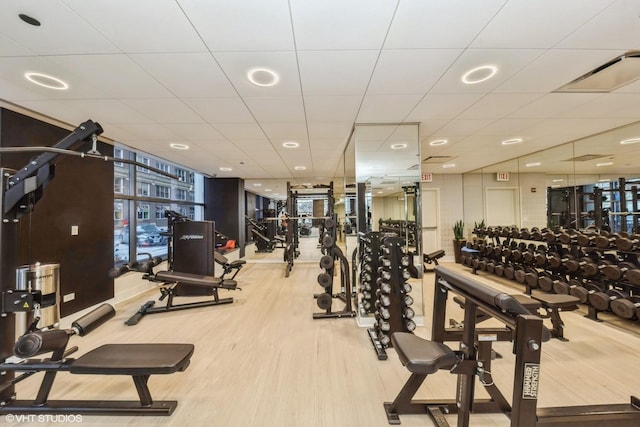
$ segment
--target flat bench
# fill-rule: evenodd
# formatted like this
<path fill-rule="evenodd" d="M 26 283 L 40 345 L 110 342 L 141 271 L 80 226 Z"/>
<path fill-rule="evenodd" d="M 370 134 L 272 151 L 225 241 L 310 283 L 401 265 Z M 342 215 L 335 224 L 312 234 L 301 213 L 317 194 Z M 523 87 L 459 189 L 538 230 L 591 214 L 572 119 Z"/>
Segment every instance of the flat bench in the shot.
<path fill-rule="evenodd" d="M 432 264 L 439 265 L 438 260 L 438 259 L 442 258 L 445 254 L 445 250 L 437 250 L 427 254 L 423 254 L 423 263 L 426 264 Z M 434 271 L 431 269 L 427 269 L 425 265 L 425 271 Z"/>

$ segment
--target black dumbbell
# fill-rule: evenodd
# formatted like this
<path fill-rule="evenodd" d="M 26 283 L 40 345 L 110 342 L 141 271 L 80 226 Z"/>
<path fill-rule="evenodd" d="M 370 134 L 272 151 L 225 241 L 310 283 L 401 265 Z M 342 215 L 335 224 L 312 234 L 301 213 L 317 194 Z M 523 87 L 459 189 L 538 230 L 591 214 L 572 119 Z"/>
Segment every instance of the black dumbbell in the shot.
<path fill-rule="evenodd" d="M 611 302 L 617 300 L 615 299 L 628 298 L 629 295 L 620 290 L 614 289 L 609 289 L 604 291 L 590 293 L 588 298 L 589 304 L 599 311 L 605 311 L 609 310 Z"/>
<path fill-rule="evenodd" d="M 617 315 L 621 317 L 629 320 L 640 317 L 640 297 L 636 296 L 631 296 L 627 298 L 618 298 L 611 302 L 610 306 L 611 310 Z"/>

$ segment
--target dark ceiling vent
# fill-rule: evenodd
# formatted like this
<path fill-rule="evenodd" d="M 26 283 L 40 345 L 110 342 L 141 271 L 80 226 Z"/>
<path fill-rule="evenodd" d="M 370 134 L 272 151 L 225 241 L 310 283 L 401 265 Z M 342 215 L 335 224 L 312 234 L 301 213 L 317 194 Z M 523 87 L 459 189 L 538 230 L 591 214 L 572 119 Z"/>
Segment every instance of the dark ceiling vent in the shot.
<path fill-rule="evenodd" d="M 449 161 L 452 157 L 453 156 L 429 156 L 423 160 L 423 163 L 444 163 Z"/>
<path fill-rule="evenodd" d="M 415 164 L 410 167 L 406 169 L 408 170 L 417 170 L 419 169 L 419 165 L 417 164 Z"/>
<path fill-rule="evenodd" d="M 579 162 L 583 162 L 611 156 L 610 154 L 586 154 L 580 156 L 568 159 L 567 161 Z"/>

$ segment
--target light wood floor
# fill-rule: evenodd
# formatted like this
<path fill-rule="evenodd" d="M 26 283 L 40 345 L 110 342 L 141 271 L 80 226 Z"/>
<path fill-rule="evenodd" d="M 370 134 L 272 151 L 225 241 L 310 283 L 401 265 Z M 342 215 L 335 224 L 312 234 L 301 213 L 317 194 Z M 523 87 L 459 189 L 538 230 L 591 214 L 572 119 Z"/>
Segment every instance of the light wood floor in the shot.
<path fill-rule="evenodd" d="M 157 297 L 156 292 L 117 307 L 117 317 L 85 337 L 73 337 L 71 345 L 81 346 L 77 356 L 103 343 L 150 342 L 175 342 L 194 343 L 196 348 L 190 367 L 183 373 L 152 376 L 149 382 L 155 400 L 176 399 L 180 402 L 172 417 L 117 417 L 83 416 L 82 426 L 142 426 L 146 425 L 187 426 L 272 426 L 363 427 L 388 426 L 382 404 L 393 399 L 408 377 L 408 372 L 399 362 L 393 350 L 389 350 L 389 361 L 378 361 L 365 330 L 357 327 L 354 319 L 312 320 L 312 313 L 319 311 L 312 296 L 320 290 L 315 278 L 321 270 L 316 263 L 297 263 L 289 278 L 284 279 L 284 264 L 248 264 L 237 277 L 243 292 L 228 292 L 236 299 L 233 304 L 147 316 L 137 326 L 129 327 L 122 324 L 146 300 Z M 554 340 L 544 344 L 539 407 L 604 403 L 627 403 L 631 394 L 638 394 L 640 338 L 606 323 L 596 323 L 576 313 L 563 313 L 569 342 Z M 136 399 L 136 393 L 130 378 L 117 376 L 88 376 L 59 373 L 51 399 Z M 510 396 L 513 360 L 510 343 L 498 343 L 495 348 L 506 358 L 494 361 L 493 378 L 506 395 Z M 427 380 L 417 397 L 454 398 L 455 376 L 440 372 Z M 509 426 L 509 420 L 504 415 L 472 415 L 471 426 Z M 41 378 L 41 373 L 17 385 L 18 398 L 33 398 Z M 403 426 L 432 426 L 426 415 L 400 416 Z M 433 284 L 429 276 L 424 294 L 428 314 Z M 429 337 L 429 318 L 426 326 L 417 330 L 418 335 Z M 491 276 L 480 276 L 479 280 L 490 280 Z M 455 416 L 450 416 L 450 423 L 455 426 Z"/>

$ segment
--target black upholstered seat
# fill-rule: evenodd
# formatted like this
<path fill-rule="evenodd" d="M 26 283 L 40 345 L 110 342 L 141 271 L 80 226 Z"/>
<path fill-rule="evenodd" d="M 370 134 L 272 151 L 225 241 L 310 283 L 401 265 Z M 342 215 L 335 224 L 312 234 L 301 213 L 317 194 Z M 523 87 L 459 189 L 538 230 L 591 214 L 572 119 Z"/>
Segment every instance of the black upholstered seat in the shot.
<path fill-rule="evenodd" d="M 157 280 L 169 282 L 177 282 L 188 285 L 216 287 L 220 285 L 221 279 L 211 276 L 199 275 L 195 274 L 170 271 L 162 271 L 155 274 Z"/>
<path fill-rule="evenodd" d="M 137 376 L 159 374 L 169 374 L 185 370 L 188 365 L 194 350 L 194 344 L 178 344 L 151 343 L 147 344 L 106 344 L 92 350 L 74 361 L 70 367 L 70 373 L 77 374 L 122 375 Z"/>
<path fill-rule="evenodd" d="M 392 334 L 391 341 L 402 363 L 412 373 L 425 375 L 434 373 L 440 369 L 451 369 L 456 363 L 456 356 L 455 352 L 445 345 L 441 343 L 427 340 L 406 332 L 399 332 Z"/>

